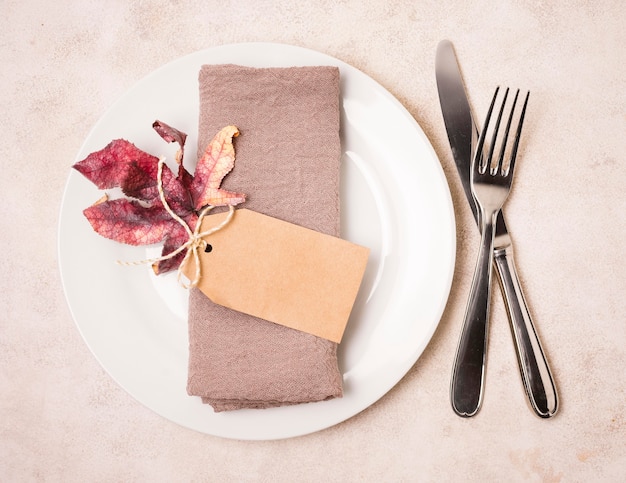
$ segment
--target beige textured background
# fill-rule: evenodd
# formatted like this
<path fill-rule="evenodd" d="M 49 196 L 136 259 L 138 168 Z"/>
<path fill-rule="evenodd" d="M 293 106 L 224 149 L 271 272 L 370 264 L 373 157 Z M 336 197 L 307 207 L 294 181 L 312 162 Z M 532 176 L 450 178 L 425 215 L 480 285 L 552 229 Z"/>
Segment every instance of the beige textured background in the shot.
<path fill-rule="evenodd" d="M 0 129 L 2 133 L 0 191 L 2 248 L 0 290 L 0 481 L 563 481 L 623 481 L 626 477 L 626 262 L 624 258 L 626 117 L 626 7 L 622 1 L 340 1 L 137 1 L 3 0 L 0 24 Z M 73 323 L 62 292 L 56 253 L 56 229 L 63 187 L 75 154 L 94 123 L 121 94 L 155 68 L 180 56 L 207 47 L 241 41 L 274 41 L 312 48 L 352 64 L 386 86 L 418 120 L 436 149 L 449 181 L 457 215 L 458 257 L 453 287 L 443 319 L 429 347 L 407 376 L 378 403 L 346 422 L 316 434 L 275 442 L 243 442 L 206 436 L 178 426 L 144 408 L 112 381 L 88 350 Z M 533 416 L 525 403 L 501 297 L 495 295 L 486 400 L 479 416 L 467 421 L 454 416 L 448 402 L 449 375 L 479 239 L 459 184 L 445 134 L 433 75 L 436 44 L 445 37 L 454 41 L 474 107 L 482 118 L 493 87 L 499 82 L 531 89 L 532 95 L 515 187 L 507 207 L 523 284 L 559 386 L 562 404 L 559 416 L 546 422 Z"/>

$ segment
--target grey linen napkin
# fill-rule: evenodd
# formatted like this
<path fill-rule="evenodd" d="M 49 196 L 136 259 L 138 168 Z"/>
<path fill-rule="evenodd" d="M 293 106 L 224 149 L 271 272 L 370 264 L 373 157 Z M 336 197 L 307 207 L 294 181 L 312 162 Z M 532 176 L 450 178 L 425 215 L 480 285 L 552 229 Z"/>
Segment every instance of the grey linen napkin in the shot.
<path fill-rule="evenodd" d="M 209 141 L 223 126 L 234 124 L 242 133 L 235 141 L 236 158 L 234 170 L 225 178 L 222 188 L 247 194 L 246 208 L 331 235 L 339 236 L 339 174 L 340 152 L 339 125 L 339 70 L 328 66 L 277 68 L 253 68 L 234 65 L 204 65 L 199 74 L 200 101 L 199 152 L 203 152 Z M 199 396 L 217 411 L 245 408 L 262 408 L 318 401 L 342 396 L 342 379 L 337 362 L 337 345 L 330 341 L 216 305 L 197 289 L 191 289 L 189 297 L 189 365 L 187 391 L 191 395 Z"/>

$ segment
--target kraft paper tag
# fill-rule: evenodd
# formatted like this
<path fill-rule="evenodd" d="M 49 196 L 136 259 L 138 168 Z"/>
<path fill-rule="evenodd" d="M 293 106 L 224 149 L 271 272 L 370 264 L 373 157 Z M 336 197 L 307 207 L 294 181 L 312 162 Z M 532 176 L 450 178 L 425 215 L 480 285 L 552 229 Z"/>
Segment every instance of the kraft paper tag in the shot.
<path fill-rule="evenodd" d="M 254 316 L 340 343 L 366 268 L 369 249 L 329 235 L 318 232 L 246 209 L 237 209 L 231 221 L 223 228 L 205 238 L 208 245 L 206 250 L 199 250 L 201 277 L 197 287 L 214 303 Z M 204 217 L 201 231 L 205 231 L 225 220 L 227 212 Z M 189 278 L 193 277 L 195 265 L 192 258 L 183 272 Z"/>

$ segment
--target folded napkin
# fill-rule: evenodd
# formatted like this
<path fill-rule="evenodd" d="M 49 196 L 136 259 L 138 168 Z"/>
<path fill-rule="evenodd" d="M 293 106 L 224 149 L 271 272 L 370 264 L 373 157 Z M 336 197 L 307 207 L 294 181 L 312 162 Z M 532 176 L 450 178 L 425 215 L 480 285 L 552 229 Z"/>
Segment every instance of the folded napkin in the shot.
<path fill-rule="evenodd" d="M 331 235 L 339 236 L 339 173 L 340 151 L 339 126 L 339 70 L 334 67 L 253 68 L 234 65 L 207 65 L 202 67 L 199 77 L 200 96 L 199 149 L 201 154 L 211 139 L 223 126 L 234 124 L 242 133 L 235 141 L 236 158 L 235 167 L 221 185 L 225 189 L 247 194 L 246 208 Z M 191 289 L 189 297 L 189 365 L 187 391 L 191 395 L 199 396 L 217 411 L 245 408 L 261 408 L 318 401 L 342 396 L 342 379 L 337 362 L 337 345 L 330 341 L 216 305 L 197 289 Z"/>

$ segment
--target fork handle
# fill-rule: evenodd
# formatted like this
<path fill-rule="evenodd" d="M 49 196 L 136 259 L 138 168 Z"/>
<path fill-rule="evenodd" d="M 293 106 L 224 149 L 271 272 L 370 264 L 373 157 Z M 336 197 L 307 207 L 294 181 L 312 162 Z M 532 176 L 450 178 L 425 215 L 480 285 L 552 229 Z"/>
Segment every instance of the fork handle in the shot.
<path fill-rule="evenodd" d="M 481 216 L 481 242 L 460 338 L 454 364 L 451 383 L 451 402 L 453 409 L 459 416 L 470 417 L 476 414 L 480 408 L 482 400 L 486 358 L 487 340 L 487 332 L 489 320 L 490 288 L 490 281 L 492 273 L 494 237 L 494 222 L 497 212 L 490 216 Z"/>
<path fill-rule="evenodd" d="M 500 284 L 502 289 L 514 339 L 519 367 L 524 387 L 532 408 L 537 415 L 542 418 L 550 418 L 556 414 L 558 407 L 558 398 L 555 384 L 546 358 L 536 331 L 525 300 L 518 277 L 514 261 L 512 246 L 494 252 L 494 261 L 498 271 Z"/>

